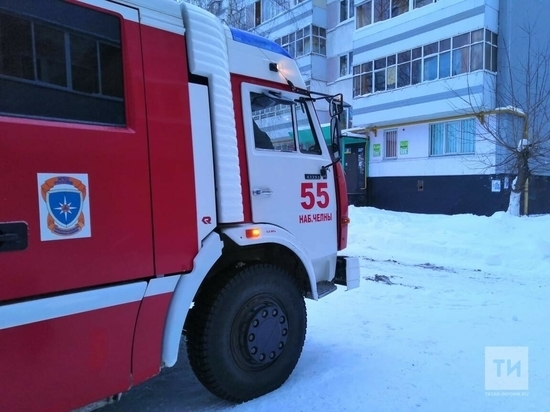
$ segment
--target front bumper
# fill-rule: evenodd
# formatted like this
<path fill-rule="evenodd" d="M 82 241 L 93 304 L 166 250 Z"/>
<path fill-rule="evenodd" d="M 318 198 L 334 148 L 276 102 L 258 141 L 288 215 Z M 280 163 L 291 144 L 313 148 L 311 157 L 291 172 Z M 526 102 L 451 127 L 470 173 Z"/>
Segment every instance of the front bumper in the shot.
<path fill-rule="evenodd" d="M 342 285 L 347 287 L 347 290 L 353 289 L 359 287 L 360 281 L 360 275 L 359 258 L 355 257 L 339 256 L 337 257 L 336 274 L 334 279 L 334 283 L 338 285 Z"/>

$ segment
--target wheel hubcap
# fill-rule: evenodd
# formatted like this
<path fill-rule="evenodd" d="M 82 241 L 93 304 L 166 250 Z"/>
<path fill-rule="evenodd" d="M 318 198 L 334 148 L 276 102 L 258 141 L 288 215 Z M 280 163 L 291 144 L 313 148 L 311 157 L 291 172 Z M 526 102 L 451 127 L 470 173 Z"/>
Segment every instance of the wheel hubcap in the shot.
<path fill-rule="evenodd" d="M 246 330 L 247 354 L 254 361 L 260 364 L 265 364 L 276 360 L 280 355 L 285 347 L 288 335 L 288 323 L 287 316 L 278 304 L 274 302 L 266 302 L 255 308 L 251 313 Z"/>

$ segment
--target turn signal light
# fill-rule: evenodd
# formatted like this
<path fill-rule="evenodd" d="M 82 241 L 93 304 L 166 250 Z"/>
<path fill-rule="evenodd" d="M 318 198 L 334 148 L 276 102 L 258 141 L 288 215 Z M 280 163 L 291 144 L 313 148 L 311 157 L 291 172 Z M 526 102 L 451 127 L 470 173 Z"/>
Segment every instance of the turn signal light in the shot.
<path fill-rule="evenodd" d="M 345 225 L 349 224 L 351 220 L 350 219 L 349 217 L 342 217 L 341 220 L 342 224 Z"/>
<path fill-rule="evenodd" d="M 261 234 L 261 230 L 258 228 L 254 228 L 250 229 L 246 229 L 245 234 L 246 234 L 246 238 L 252 239 L 259 238 Z"/>

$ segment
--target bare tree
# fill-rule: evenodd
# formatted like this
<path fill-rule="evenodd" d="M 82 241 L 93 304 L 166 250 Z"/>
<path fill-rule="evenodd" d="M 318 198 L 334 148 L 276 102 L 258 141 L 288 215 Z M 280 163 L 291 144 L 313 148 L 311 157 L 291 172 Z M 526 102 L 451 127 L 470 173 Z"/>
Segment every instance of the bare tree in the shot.
<path fill-rule="evenodd" d="M 280 13 L 289 10 L 290 6 L 290 0 L 264 0 L 260 1 L 240 0 L 178 0 L 188 2 L 204 9 L 219 17 L 224 22 L 229 26 L 253 32 L 256 32 L 256 27 L 260 26 L 263 22 Z M 264 27 L 261 34 L 266 35 L 267 33 Z"/>
<path fill-rule="evenodd" d="M 374 11 L 374 22 L 376 22 L 386 20 L 390 18 L 391 6 L 390 8 L 391 3 L 390 0 L 375 0 L 373 5 Z"/>
<path fill-rule="evenodd" d="M 481 131 L 477 138 L 492 145 L 496 151 L 494 156 L 479 155 L 478 160 L 487 166 L 495 169 L 497 173 L 507 173 L 515 176 L 511 186 L 511 192 L 508 213 L 519 217 L 521 195 L 528 187 L 529 178 L 540 171 L 549 171 L 550 143 L 550 44 L 547 39 L 537 36 L 533 26 L 521 26 L 515 39 L 521 39 L 523 47 L 508 44 L 501 38 L 503 46 L 498 51 L 505 54 L 499 58 L 498 79 L 494 79 L 487 84 L 489 92 L 494 93 L 498 107 L 494 109 L 487 108 L 472 92 L 461 98 L 467 107 L 463 112 L 474 113 L 479 120 Z"/>
<path fill-rule="evenodd" d="M 248 29 L 254 26 L 254 18 L 253 7 L 252 10 L 252 14 L 247 15 L 247 2 L 244 0 L 178 0 L 188 2 L 208 11 L 218 17 L 230 26 L 242 29 Z"/>
<path fill-rule="evenodd" d="M 223 4 L 225 0 L 187 0 L 186 2 L 190 3 L 199 7 L 215 15 L 217 15 L 221 12 Z M 182 1 L 184 0 L 180 0 L 178 1 Z"/>

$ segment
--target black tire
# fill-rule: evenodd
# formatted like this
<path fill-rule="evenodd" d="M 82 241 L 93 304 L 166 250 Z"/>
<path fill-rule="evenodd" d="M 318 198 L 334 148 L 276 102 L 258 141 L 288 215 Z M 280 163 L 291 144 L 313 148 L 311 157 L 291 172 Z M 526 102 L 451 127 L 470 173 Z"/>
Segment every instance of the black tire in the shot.
<path fill-rule="evenodd" d="M 258 264 L 245 267 L 228 276 L 220 275 L 203 288 L 195 300 L 195 305 L 188 315 L 187 326 L 187 352 L 192 369 L 200 382 L 212 393 L 224 399 L 235 402 L 243 402 L 260 396 L 279 388 L 288 378 L 296 366 L 304 344 L 307 319 L 304 299 L 294 279 L 285 270 L 273 265 Z"/>

